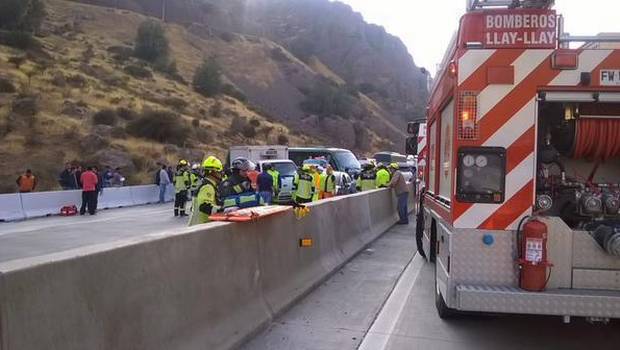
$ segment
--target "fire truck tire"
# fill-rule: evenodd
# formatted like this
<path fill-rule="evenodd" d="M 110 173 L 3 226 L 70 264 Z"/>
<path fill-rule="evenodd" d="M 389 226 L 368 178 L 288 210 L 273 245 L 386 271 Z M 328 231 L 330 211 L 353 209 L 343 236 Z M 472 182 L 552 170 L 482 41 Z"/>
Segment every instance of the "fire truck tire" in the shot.
<path fill-rule="evenodd" d="M 454 318 L 457 314 L 456 310 L 448 307 L 445 302 L 444 298 L 441 294 L 437 278 L 437 271 L 435 268 L 435 304 L 437 311 L 438 315 L 442 320 L 446 320 Z"/>

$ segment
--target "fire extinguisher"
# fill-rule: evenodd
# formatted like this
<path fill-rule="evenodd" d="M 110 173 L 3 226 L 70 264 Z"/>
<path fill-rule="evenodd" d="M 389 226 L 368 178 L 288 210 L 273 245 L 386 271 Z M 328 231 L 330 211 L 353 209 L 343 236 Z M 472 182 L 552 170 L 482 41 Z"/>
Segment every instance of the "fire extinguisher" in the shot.
<path fill-rule="evenodd" d="M 536 219 L 531 219 L 523 225 L 522 231 L 518 230 L 520 249 L 518 263 L 520 267 L 520 280 L 519 285 L 523 290 L 538 292 L 545 290 L 550 277 L 550 270 L 552 265 L 547 259 L 547 246 L 548 234 L 547 225 Z"/>

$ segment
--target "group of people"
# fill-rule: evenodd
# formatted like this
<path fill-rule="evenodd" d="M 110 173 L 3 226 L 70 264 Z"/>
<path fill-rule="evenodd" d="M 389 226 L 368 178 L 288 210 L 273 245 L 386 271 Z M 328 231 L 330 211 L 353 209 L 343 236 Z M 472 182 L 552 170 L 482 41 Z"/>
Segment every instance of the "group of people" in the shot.
<path fill-rule="evenodd" d="M 198 166 L 191 166 L 187 160 L 180 160 L 172 177 L 168 176 L 167 170 L 163 165 L 159 172 L 160 201 L 163 202 L 167 185 L 171 183 L 175 189 L 174 217 L 181 217 L 188 216 L 186 206 L 188 199 L 192 198 L 190 225 L 209 222 L 209 216 L 216 213 L 241 208 L 246 208 L 264 205 L 270 205 L 279 194 L 281 183 L 281 177 L 278 171 L 269 163 L 262 164 L 262 172 L 256 171 L 256 165 L 245 158 L 237 158 L 232 161 L 229 169 L 225 169 L 221 161 L 213 156 L 209 156 Z M 334 197 L 336 190 L 336 179 L 332 170 L 329 166 L 323 173 L 313 166 L 304 166 L 297 171 L 294 180 L 292 199 L 295 204 L 302 204 L 325 198 Z"/>
<path fill-rule="evenodd" d="M 262 172 L 257 172 L 255 164 L 245 158 L 237 158 L 232 161 L 229 169 L 225 169 L 222 162 L 214 156 L 209 156 L 201 164 L 192 166 L 187 160 L 180 160 L 172 177 L 169 176 L 168 169 L 163 165 L 158 174 L 160 189 L 160 201 L 164 202 L 166 187 L 171 183 L 175 189 L 174 216 L 179 217 L 189 216 L 186 208 L 188 200 L 191 199 L 191 211 L 190 226 L 209 222 L 209 216 L 231 210 L 272 204 L 273 197 L 277 197 L 281 182 L 280 174 L 268 163 L 262 164 Z M 313 164 L 305 164 L 297 170 L 293 182 L 292 200 L 296 206 L 335 196 L 337 181 L 334 171 L 329 164 L 324 170 Z M 408 211 L 407 204 L 409 189 L 404 176 L 400 171 L 397 162 L 388 166 L 382 165 L 375 166 L 371 164 L 365 166 L 358 178 L 358 190 L 365 191 L 380 188 L 391 188 L 395 190 L 398 200 L 399 224 L 408 224 Z"/>
<path fill-rule="evenodd" d="M 399 169 L 400 169 L 399 163 L 392 163 L 388 166 L 381 163 L 375 166 L 373 163 L 367 163 L 363 165 L 362 170 L 357 179 L 356 186 L 358 191 L 367 191 L 382 188 L 391 188 L 395 190 L 398 201 L 397 203 L 399 216 L 399 220 L 398 224 L 405 225 L 409 224 L 408 217 L 408 204 L 409 189 L 405 178 Z"/>
<path fill-rule="evenodd" d="M 72 190 L 83 189 L 83 184 L 81 178 L 81 176 L 85 171 L 81 165 L 76 165 L 69 163 L 65 163 L 65 169 L 59 174 L 58 182 L 63 190 Z M 99 177 L 98 188 L 99 193 L 104 187 L 120 187 L 124 185 L 125 179 L 121 173 L 121 169 L 119 168 L 112 169 L 110 166 L 106 166 L 104 170 L 100 171 L 95 165 L 90 169 Z"/>

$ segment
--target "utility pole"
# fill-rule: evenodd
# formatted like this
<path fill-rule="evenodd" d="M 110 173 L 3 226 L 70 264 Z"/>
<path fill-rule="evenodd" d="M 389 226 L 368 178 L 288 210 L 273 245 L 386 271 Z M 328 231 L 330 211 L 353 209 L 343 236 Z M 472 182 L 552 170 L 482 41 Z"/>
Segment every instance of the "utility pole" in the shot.
<path fill-rule="evenodd" d="M 164 22 L 166 22 L 166 8 L 167 0 L 162 0 L 162 4 L 161 19 Z"/>

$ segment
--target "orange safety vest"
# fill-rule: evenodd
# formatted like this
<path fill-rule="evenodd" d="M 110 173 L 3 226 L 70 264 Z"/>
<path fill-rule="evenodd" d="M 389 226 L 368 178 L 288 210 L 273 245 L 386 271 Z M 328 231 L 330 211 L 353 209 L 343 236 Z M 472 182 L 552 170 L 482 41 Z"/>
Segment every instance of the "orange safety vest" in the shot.
<path fill-rule="evenodd" d="M 21 175 L 19 181 L 19 191 L 22 192 L 29 192 L 33 191 L 35 182 L 35 176 L 31 176 L 29 177 L 25 175 Z"/>

